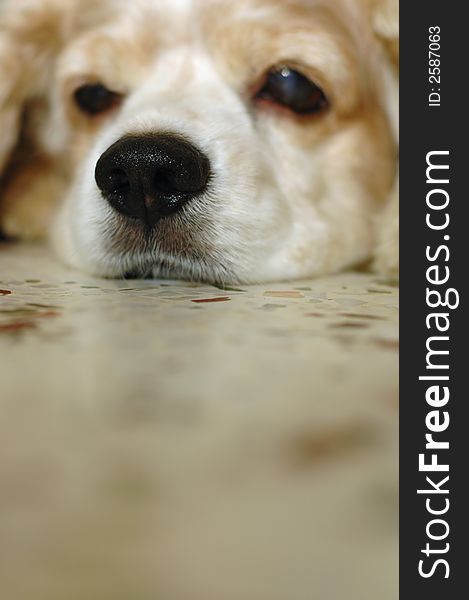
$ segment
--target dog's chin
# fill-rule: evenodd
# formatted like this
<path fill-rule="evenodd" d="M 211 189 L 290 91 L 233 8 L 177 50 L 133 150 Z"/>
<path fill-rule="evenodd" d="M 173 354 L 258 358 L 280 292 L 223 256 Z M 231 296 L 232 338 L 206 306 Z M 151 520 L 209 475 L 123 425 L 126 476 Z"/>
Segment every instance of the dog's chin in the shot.
<path fill-rule="evenodd" d="M 166 257 L 158 257 L 151 261 L 146 261 L 145 258 L 135 261 L 134 268 L 127 271 L 122 274 L 122 279 L 143 279 L 166 280 L 203 283 L 223 288 L 232 285 L 240 285 L 240 280 L 223 265 L 196 260 L 183 259 L 168 256 Z"/>
<path fill-rule="evenodd" d="M 161 219 L 154 225 L 148 225 L 138 220 L 117 216 L 108 223 L 102 237 L 105 254 L 112 264 L 110 274 L 105 266 L 102 274 L 106 276 L 139 279 L 167 279 L 203 282 L 222 286 L 239 282 L 230 261 L 219 252 L 208 238 L 207 231 L 211 231 L 207 219 L 190 219 L 182 214 Z"/>

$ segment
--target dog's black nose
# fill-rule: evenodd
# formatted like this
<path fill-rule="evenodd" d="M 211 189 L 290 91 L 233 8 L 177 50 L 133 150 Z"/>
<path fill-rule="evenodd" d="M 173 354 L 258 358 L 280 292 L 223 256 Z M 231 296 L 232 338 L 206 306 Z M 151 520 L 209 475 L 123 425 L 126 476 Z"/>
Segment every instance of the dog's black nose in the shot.
<path fill-rule="evenodd" d="M 151 225 L 155 224 L 159 219 L 179 210 L 187 203 L 203 192 L 207 185 L 210 172 L 210 163 L 205 154 L 183 138 L 173 134 L 160 134 L 156 135 L 128 136 L 119 140 L 107 149 L 98 160 L 95 171 L 96 182 L 108 202 L 120 213 L 142 220 Z"/>

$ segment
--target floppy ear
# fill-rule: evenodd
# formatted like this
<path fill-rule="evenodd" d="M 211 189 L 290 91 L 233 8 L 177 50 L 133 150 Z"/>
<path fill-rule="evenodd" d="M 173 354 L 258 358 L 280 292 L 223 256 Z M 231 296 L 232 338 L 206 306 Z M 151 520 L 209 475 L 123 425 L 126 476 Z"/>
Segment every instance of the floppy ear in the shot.
<path fill-rule="evenodd" d="M 48 206 L 55 190 L 55 178 L 51 177 L 53 170 L 48 159 L 33 149 L 25 135 L 26 107 L 40 103 L 46 96 L 52 70 L 52 63 L 60 47 L 64 32 L 63 14 L 69 0 L 63 0 L 61 9 L 59 0 L 0 0 L 0 224 L 3 232 L 14 237 L 35 237 L 43 234 L 48 218 Z"/>
<path fill-rule="evenodd" d="M 398 80 L 399 58 L 399 0 L 373 0 L 372 26 L 376 35 L 381 42 L 388 61 L 388 76 L 383 78 L 384 82 L 386 100 L 384 103 L 395 139 L 397 145 L 399 140 L 398 121 Z M 376 225 L 376 246 L 374 264 L 374 269 L 380 273 L 397 279 L 399 275 L 399 174 L 397 169 L 395 180 L 390 194 Z"/>
<path fill-rule="evenodd" d="M 399 0 L 375 0 L 372 19 L 373 27 L 376 34 L 387 48 L 389 56 L 394 66 L 398 69 L 399 61 Z"/>
<path fill-rule="evenodd" d="M 0 129 L 2 133 L 0 137 L 0 176 L 3 171 L 10 155 L 15 145 L 19 135 L 22 107 L 24 96 L 21 67 L 22 59 L 15 54 L 16 46 L 5 32 L 0 30 L 0 71 L 1 75 L 0 84 Z"/>
<path fill-rule="evenodd" d="M 50 72 L 50 64 L 53 56 L 59 45 L 61 15 L 60 4 L 57 0 L 6 0 L 0 3 L 0 135 L 0 174 L 3 170 L 20 134 L 21 120 L 24 105 L 30 100 L 40 96 L 44 93 Z"/>

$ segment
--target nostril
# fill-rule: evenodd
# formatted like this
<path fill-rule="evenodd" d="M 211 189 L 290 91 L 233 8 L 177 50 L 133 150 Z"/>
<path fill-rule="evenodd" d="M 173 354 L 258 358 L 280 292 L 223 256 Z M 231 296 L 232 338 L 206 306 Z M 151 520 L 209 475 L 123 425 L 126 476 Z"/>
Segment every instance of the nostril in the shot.
<path fill-rule="evenodd" d="M 154 177 L 153 184 L 155 193 L 160 194 L 173 194 L 176 188 L 174 174 L 170 171 L 165 170 L 161 170 L 156 172 Z"/>
<path fill-rule="evenodd" d="M 108 188 L 110 193 L 120 194 L 129 192 L 131 187 L 130 180 L 128 176 L 124 170 L 120 169 L 115 169 L 109 173 L 108 178 Z"/>
<path fill-rule="evenodd" d="M 95 178 L 98 186 L 105 195 L 129 191 L 131 186 L 130 179 L 125 170 L 121 168 L 112 168 L 108 163 L 106 152 L 98 161 L 95 172 Z"/>
<path fill-rule="evenodd" d="M 124 170 L 120 169 L 116 169 L 110 172 L 110 182 L 116 189 L 125 188 L 130 188 L 130 181 L 128 176 Z"/>

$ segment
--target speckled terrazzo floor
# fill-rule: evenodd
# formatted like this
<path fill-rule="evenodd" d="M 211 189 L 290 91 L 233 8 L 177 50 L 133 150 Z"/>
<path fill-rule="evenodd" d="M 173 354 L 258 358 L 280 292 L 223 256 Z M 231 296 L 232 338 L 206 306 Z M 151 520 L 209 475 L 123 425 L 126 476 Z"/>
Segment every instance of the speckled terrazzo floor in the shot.
<path fill-rule="evenodd" d="M 0 244 L 0 595 L 5 600 L 343 600 L 389 600 L 397 598 L 397 288 L 373 276 L 353 273 L 315 280 L 225 290 L 194 284 L 154 281 L 102 281 L 62 267 L 43 247 Z"/>

